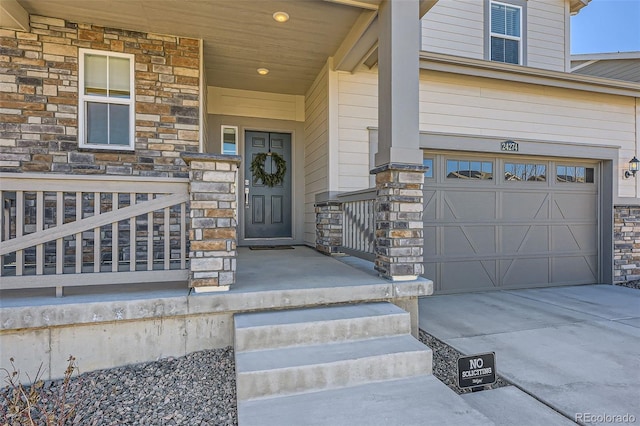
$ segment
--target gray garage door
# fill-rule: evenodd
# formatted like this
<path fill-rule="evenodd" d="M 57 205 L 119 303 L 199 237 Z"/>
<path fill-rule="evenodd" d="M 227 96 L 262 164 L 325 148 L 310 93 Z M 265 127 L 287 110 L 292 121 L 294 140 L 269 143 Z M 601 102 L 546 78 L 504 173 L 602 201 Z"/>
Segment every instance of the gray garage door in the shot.
<path fill-rule="evenodd" d="M 425 153 L 425 165 L 430 166 L 425 179 L 424 239 L 425 276 L 434 280 L 436 293 L 449 293 L 495 289 L 507 289 L 593 283 L 598 282 L 598 188 L 599 164 L 570 159 L 523 158 L 519 156 L 491 157 L 471 156 L 459 153 Z"/>

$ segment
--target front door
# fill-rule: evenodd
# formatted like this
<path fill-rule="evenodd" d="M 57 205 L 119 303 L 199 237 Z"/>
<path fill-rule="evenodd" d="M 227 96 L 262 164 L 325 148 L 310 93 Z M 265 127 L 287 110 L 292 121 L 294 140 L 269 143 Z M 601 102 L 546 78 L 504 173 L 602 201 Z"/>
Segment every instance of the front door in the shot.
<path fill-rule="evenodd" d="M 245 135 L 245 164 L 244 169 L 245 179 L 248 183 L 249 193 L 245 201 L 244 229 L 245 239 L 260 238 L 292 238 L 291 202 L 291 175 L 292 171 L 291 156 L 291 134 L 247 131 Z M 266 185 L 252 173 L 251 167 L 252 161 L 261 153 L 277 153 L 283 158 L 286 166 L 286 172 L 282 181 L 271 186 Z M 277 170 L 277 165 L 272 156 L 267 155 L 263 165 L 265 174 L 275 174 Z"/>

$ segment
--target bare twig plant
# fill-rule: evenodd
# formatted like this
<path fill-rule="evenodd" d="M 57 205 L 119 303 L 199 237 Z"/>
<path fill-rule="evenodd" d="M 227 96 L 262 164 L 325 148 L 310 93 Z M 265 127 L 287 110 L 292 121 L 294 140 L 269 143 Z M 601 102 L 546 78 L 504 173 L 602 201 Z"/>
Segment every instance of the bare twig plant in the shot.
<path fill-rule="evenodd" d="M 0 389 L 0 421 L 3 426 L 37 426 L 41 425 L 54 426 L 73 425 L 75 422 L 77 401 L 72 397 L 78 395 L 70 395 L 70 387 L 72 375 L 78 370 L 74 357 L 70 355 L 61 386 L 57 389 L 45 389 L 45 382 L 42 378 L 42 364 L 33 379 L 26 373 L 29 385 L 24 385 L 20 379 L 20 371 L 15 367 L 14 359 L 10 358 L 12 370 L 0 369 L 4 373 L 6 386 Z"/>

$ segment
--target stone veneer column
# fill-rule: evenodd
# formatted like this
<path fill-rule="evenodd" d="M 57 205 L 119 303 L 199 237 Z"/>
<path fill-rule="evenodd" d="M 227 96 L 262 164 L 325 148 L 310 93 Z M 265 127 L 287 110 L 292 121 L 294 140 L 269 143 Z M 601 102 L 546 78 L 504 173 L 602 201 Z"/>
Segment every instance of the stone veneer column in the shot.
<path fill-rule="evenodd" d="M 324 254 L 331 255 L 339 253 L 342 245 L 343 217 L 342 203 L 335 200 L 317 201 L 315 205 L 316 221 L 316 249 Z"/>
<path fill-rule="evenodd" d="M 423 273 L 423 200 L 424 166 L 420 165 L 396 164 L 387 164 L 374 169 L 370 172 L 376 175 L 376 184 L 377 194 L 375 206 L 376 218 L 376 252 L 375 268 L 382 277 L 396 281 L 413 280 Z"/>
<path fill-rule="evenodd" d="M 634 206 L 625 205 L 614 207 L 614 282 L 621 283 L 640 279 L 640 206 Z"/>
<path fill-rule="evenodd" d="M 238 168 L 242 157 L 236 156 L 189 153 L 183 153 L 182 158 L 190 167 L 189 175 L 190 209 L 190 223 L 189 238 L 190 242 L 189 259 L 190 264 L 189 285 L 197 292 L 226 291 L 236 280 L 237 238 L 237 190 Z"/>

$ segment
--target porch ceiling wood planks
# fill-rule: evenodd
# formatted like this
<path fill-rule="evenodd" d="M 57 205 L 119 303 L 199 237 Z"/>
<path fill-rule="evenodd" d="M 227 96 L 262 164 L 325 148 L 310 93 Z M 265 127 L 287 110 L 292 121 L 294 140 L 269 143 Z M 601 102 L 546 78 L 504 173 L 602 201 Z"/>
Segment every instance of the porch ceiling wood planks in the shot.
<path fill-rule="evenodd" d="M 88 1 L 66 0 L 18 0 L 29 13 L 68 20 L 73 22 L 91 24 L 121 29 L 203 39 L 205 68 L 208 83 L 215 86 L 258 91 L 303 95 L 309 87 L 328 58 L 334 54 L 364 9 L 347 5 L 319 0 L 301 1 L 247 1 L 227 0 L 205 1 L 173 0 L 96 0 Z M 272 18 L 273 13 L 281 10 L 287 12 L 292 18 L 282 25 Z M 259 76 L 255 70 L 260 67 L 270 68 L 268 76 Z"/>

